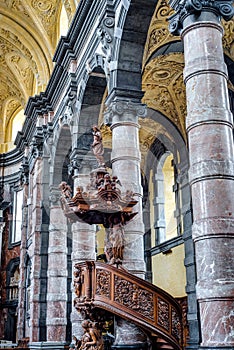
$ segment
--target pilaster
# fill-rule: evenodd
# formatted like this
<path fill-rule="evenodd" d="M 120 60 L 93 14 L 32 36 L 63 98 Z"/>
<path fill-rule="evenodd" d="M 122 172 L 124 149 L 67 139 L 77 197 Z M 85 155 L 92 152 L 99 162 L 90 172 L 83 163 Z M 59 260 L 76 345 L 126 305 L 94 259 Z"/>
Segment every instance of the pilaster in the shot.
<path fill-rule="evenodd" d="M 234 301 L 233 294 L 233 263 L 234 211 L 234 175 L 232 117 L 229 105 L 227 85 L 227 71 L 223 57 L 222 38 L 223 30 L 220 24 L 220 17 L 230 21 L 234 13 L 233 1 L 170 1 L 171 5 L 177 12 L 171 18 L 171 26 L 172 32 L 181 33 L 184 44 L 185 65 L 184 78 L 186 85 L 187 107 L 188 116 L 186 122 L 189 146 L 190 167 L 189 174 L 192 195 L 194 223 L 192 229 L 192 234 L 195 246 L 197 276 L 196 293 L 200 311 L 201 339 L 200 347 L 207 350 L 216 349 L 231 349 L 234 345 L 234 339 L 231 329 L 231 321 Z"/>
<path fill-rule="evenodd" d="M 55 340 L 59 342 L 64 342 L 66 338 L 67 312 L 67 221 L 63 214 L 59 200 L 59 190 L 51 187 L 50 200 L 50 216 L 49 235 L 48 258 L 48 273 L 47 312 L 46 324 L 47 326 L 47 341 L 52 342 Z"/>

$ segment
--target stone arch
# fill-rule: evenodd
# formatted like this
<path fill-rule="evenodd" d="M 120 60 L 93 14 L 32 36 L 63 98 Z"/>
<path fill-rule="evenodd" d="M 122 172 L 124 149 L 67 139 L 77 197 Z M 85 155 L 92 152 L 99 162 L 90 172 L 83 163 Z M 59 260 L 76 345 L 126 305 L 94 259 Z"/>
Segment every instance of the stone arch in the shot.
<path fill-rule="evenodd" d="M 53 152 L 54 156 L 52 160 L 53 166 L 53 172 L 50 183 L 53 186 L 58 186 L 61 182 L 62 181 L 67 181 L 64 169 L 64 163 L 68 165 L 67 158 L 71 150 L 72 142 L 72 140 L 70 128 L 68 124 L 63 124 L 55 135 L 56 139 L 54 141 L 54 148 Z"/>
<path fill-rule="evenodd" d="M 86 75 L 79 89 L 78 95 L 78 99 L 80 106 L 80 112 L 79 116 L 77 120 L 77 133 L 73 135 L 73 144 L 72 148 L 78 157 L 90 153 L 91 149 L 91 145 L 93 141 L 92 128 L 93 125 L 99 125 L 99 128 L 103 123 L 102 117 L 104 110 L 104 99 L 106 92 L 107 85 L 106 78 L 105 74 L 101 66 L 97 62 L 97 65 L 92 65 L 92 72 Z"/>
<path fill-rule="evenodd" d="M 117 39 L 115 45 L 116 45 L 113 60 L 118 62 L 116 70 L 112 71 L 113 87 L 123 90 L 134 90 L 141 91 L 141 79 L 142 61 L 144 52 L 144 48 L 148 32 L 148 28 L 158 1 L 154 0 L 147 1 L 147 6 L 143 0 L 131 0 L 128 10 L 126 7 L 126 2 L 123 2 L 117 26 L 122 30 L 122 35 L 121 40 Z"/>

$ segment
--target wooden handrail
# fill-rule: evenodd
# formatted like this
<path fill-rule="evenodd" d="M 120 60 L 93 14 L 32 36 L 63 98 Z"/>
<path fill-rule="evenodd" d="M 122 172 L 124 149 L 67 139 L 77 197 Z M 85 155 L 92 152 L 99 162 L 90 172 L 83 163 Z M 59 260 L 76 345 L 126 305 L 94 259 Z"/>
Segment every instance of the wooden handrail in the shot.
<path fill-rule="evenodd" d="M 171 344 L 173 349 L 182 349 L 182 311 L 181 307 L 173 297 L 163 290 L 121 268 L 115 268 L 114 266 L 99 262 L 90 261 L 76 265 L 79 271 L 79 275 L 75 282 L 76 298 L 74 304 L 77 309 L 87 308 L 89 305 L 93 308 L 99 308 L 104 309 L 114 314 L 129 320 L 133 322 L 147 331 Z"/>

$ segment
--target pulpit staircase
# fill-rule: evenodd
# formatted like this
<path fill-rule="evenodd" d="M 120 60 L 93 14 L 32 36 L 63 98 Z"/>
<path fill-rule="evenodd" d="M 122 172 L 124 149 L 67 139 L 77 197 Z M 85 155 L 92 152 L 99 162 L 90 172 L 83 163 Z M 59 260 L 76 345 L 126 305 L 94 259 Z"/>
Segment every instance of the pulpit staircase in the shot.
<path fill-rule="evenodd" d="M 121 267 L 117 268 L 112 265 L 100 262 L 90 261 L 76 265 L 78 273 L 74 284 L 75 286 L 76 296 L 74 304 L 78 311 L 84 310 L 89 311 L 101 309 L 123 318 L 132 322 L 141 328 L 147 333 L 153 344 L 153 349 L 162 350 L 160 349 L 182 350 L 183 346 L 182 311 L 181 307 L 173 297 L 161 289 L 142 279 L 128 272 Z"/>

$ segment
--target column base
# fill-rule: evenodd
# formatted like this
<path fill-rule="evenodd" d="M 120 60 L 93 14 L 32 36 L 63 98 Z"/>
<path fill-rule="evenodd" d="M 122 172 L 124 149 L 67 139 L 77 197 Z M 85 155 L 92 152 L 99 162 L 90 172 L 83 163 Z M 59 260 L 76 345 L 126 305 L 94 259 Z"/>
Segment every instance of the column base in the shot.
<path fill-rule="evenodd" d="M 42 349 L 45 350 L 53 350 L 64 349 L 68 349 L 68 343 L 66 342 L 49 342 L 43 341 L 45 342 L 33 342 L 28 344 L 29 349 L 34 350 Z"/>

